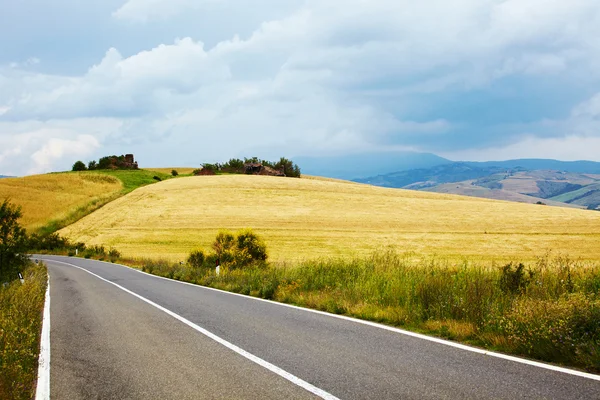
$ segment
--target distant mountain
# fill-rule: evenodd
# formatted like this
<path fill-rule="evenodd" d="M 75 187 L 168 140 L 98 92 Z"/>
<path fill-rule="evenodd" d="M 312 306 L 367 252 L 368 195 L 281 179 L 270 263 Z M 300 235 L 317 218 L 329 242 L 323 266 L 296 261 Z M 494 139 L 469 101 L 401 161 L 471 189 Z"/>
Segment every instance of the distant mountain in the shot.
<path fill-rule="evenodd" d="M 8 176 L 0 175 L 0 178 L 8 178 L 11 176 Z"/>
<path fill-rule="evenodd" d="M 308 175 L 316 175 L 341 179 L 358 179 L 388 173 L 391 171 L 401 171 L 422 168 L 427 168 L 439 165 L 452 163 L 452 161 L 443 158 L 430 153 L 406 152 L 380 152 L 378 153 L 368 153 L 340 156 L 306 157 L 293 157 L 294 162 L 301 167 L 302 173 Z"/>
<path fill-rule="evenodd" d="M 479 167 L 483 168 L 488 167 L 517 168 L 519 167 L 528 170 L 551 170 L 577 173 L 600 174 L 600 162 L 586 161 L 562 161 L 550 159 L 514 159 L 516 160 L 498 161 L 474 162 L 464 162 L 464 163 L 475 167 Z"/>
<path fill-rule="evenodd" d="M 506 168 L 496 167 L 480 167 L 469 165 L 468 163 L 456 162 L 427 168 L 415 169 L 386 174 L 368 178 L 360 179 L 353 179 L 357 182 L 392 188 L 402 188 L 413 185 L 412 189 L 420 189 L 437 185 L 442 183 L 457 182 L 472 179 L 476 179 L 504 171 Z"/>
<path fill-rule="evenodd" d="M 502 162 L 457 162 L 433 167 L 402 171 L 361 179 L 354 179 L 358 182 L 393 188 L 401 188 L 472 196 L 514 201 L 560 205 L 593 209 L 600 208 L 600 163 L 586 161 L 570 162 L 563 162 L 555 160 L 511 160 Z"/>

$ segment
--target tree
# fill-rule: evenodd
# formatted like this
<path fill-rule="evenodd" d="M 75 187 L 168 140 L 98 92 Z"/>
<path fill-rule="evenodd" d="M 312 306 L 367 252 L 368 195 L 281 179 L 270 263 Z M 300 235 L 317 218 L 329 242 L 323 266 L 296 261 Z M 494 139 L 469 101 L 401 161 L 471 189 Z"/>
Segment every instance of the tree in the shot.
<path fill-rule="evenodd" d="M 173 169 L 171 172 L 171 174 L 174 178 L 175 177 L 179 175 L 178 171 Z"/>
<path fill-rule="evenodd" d="M 301 176 L 300 172 L 300 168 L 296 165 L 290 160 L 283 157 L 281 157 L 279 161 L 275 164 L 274 168 L 280 170 L 278 169 L 282 169 L 284 173 L 287 177 L 299 177 Z"/>
<path fill-rule="evenodd" d="M 21 208 L 11 204 L 6 198 L 0 206 L 0 281 L 11 280 L 16 279 L 19 268 L 26 264 L 27 260 L 26 251 L 27 253 L 27 237 L 25 229 L 20 226 L 17 219 L 21 218 Z"/>
<path fill-rule="evenodd" d="M 98 166 L 96 161 L 94 160 L 93 160 L 88 163 L 88 169 L 91 170 L 96 170 Z"/>
<path fill-rule="evenodd" d="M 85 164 L 81 161 L 76 161 L 78 162 L 75 162 L 72 168 L 72 171 L 83 171 L 87 170 L 87 168 Z"/>

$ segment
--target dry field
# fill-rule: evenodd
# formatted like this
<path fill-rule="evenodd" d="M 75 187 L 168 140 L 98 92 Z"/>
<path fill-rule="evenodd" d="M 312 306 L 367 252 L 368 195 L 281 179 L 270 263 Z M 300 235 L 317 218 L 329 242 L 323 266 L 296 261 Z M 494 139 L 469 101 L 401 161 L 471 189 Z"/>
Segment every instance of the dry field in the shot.
<path fill-rule="evenodd" d="M 149 257 L 182 260 L 194 248 L 208 249 L 217 232 L 223 228 L 233 230 L 250 227 L 265 238 L 272 260 L 286 261 L 327 256 L 344 256 L 361 255 L 388 246 L 422 255 L 455 258 L 465 257 L 488 260 L 531 259 L 550 251 L 588 260 L 600 260 L 600 212 L 498 201 L 460 196 L 382 188 L 347 182 L 313 179 L 298 179 L 257 176 L 230 175 L 180 178 L 143 187 L 111 203 L 59 232 L 74 240 L 115 247 L 127 257 Z"/>
<path fill-rule="evenodd" d="M 35 230 L 53 220 L 65 219 L 78 208 L 83 207 L 95 200 L 109 198 L 119 192 L 122 188 L 121 182 L 113 177 L 87 173 L 83 174 L 73 173 L 60 173 L 56 174 L 37 175 L 18 178 L 6 178 L 0 179 L 0 202 L 7 198 L 13 203 L 21 206 L 23 217 L 20 222 L 30 232 Z"/>

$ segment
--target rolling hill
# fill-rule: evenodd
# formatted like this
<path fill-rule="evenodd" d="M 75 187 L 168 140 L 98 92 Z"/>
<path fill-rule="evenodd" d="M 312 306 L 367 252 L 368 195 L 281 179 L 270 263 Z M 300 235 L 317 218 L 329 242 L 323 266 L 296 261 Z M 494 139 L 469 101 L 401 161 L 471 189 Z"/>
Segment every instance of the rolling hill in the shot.
<path fill-rule="evenodd" d="M 35 232 L 52 221 L 61 220 L 76 212 L 80 208 L 84 208 L 93 203 L 102 203 L 111 199 L 122 190 L 123 186 L 119 180 L 113 177 L 104 175 L 87 173 L 58 173 L 54 174 L 36 175 L 18 178 L 5 178 L 0 181 L 0 201 L 7 199 L 22 208 L 22 218 L 20 222 L 28 231 Z"/>
<path fill-rule="evenodd" d="M 432 168 L 411 170 L 382 175 L 355 181 L 385 187 L 402 188 L 489 198 L 530 203 L 542 202 L 551 205 L 595 209 L 600 206 L 599 177 L 591 173 L 586 173 L 552 170 L 530 170 L 520 166 L 511 167 L 492 165 L 485 163 L 475 163 L 461 162 L 432 167 Z M 547 165 L 549 160 L 540 160 L 546 163 L 535 163 L 536 160 L 514 160 L 505 164 L 516 165 L 523 161 L 531 161 L 530 165 Z M 588 164 L 579 162 L 571 169 L 577 169 Z"/>
<path fill-rule="evenodd" d="M 435 193 L 389 189 L 355 183 L 316 179 L 291 179 L 263 176 L 224 175 L 173 179 L 137 189 L 60 231 L 72 240 L 115 247 L 127 257 L 149 257 L 183 260 L 192 249 L 209 247 L 219 229 L 252 228 L 266 240 L 272 260 L 282 262 L 310 258 L 363 255 L 389 245 L 401 252 L 415 252 L 419 257 L 436 255 L 458 259 L 465 257 L 489 259 L 531 259 L 550 250 L 586 259 L 600 259 L 597 243 L 600 238 L 600 212 L 507 202 Z"/>

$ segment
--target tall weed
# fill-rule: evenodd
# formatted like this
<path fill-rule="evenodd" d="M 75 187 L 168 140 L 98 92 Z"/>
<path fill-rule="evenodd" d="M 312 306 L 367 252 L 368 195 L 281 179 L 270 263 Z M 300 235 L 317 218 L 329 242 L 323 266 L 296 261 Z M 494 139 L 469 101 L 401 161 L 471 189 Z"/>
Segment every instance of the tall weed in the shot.
<path fill-rule="evenodd" d="M 32 399 L 35 392 L 35 382 L 37 373 L 42 314 L 47 283 L 47 272 L 44 265 L 32 265 L 22 273 L 25 279 L 23 284 L 18 280 L 12 282 L 6 287 L 0 285 L 0 399 Z"/>

